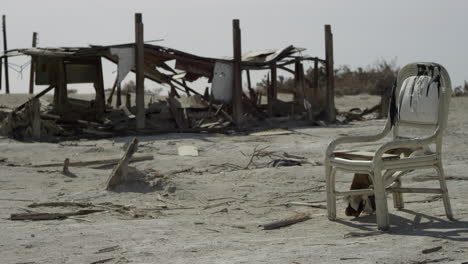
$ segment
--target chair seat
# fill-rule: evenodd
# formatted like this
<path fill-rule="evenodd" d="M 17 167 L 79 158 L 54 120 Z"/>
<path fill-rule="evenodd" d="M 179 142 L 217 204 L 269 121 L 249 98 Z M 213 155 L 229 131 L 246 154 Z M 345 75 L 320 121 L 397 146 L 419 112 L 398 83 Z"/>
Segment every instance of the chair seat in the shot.
<path fill-rule="evenodd" d="M 330 163 L 338 168 L 339 168 L 351 171 L 355 170 L 357 172 L 367 172 L 372 171 L 372 160 L 375 153 L 370 151 L 341 150 L 333 152 L 333 157 L 330 158 Z M 385 153 L 383 156 L 383 169 L 394 169 L 398 168 L 405 169 L 410 169 L 428 166 L 429 167 L 438 162 L 440 157 L 438 154 L 434 153 L 426 155 L 411 157 L 405 157 L 401 158 L 399 155 Z"/>
<path fill-rule="evenodd" d="M 338 150 L 333 152 L 334 157 L 339 158 L 350 160 L 359 160 L 368 161 L 372 160 L 375 154 L 375 152 L 367 151 L 347 150 Z M 384 153 L 382 157 L 383 161 L 390 160 L 396 160 L 400 158 L 400 156 L 399 155 Z"/>

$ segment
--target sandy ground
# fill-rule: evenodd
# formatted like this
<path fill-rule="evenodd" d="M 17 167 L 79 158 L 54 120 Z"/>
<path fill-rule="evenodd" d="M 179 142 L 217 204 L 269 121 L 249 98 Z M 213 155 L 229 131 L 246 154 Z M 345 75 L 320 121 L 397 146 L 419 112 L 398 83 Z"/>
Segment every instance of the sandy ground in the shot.
<path fill-rule="evenodd" d="M 323 154 L 329 141 L 341 135 L 357 135 L 375 133 L 383 127 L 385 121 L 379 120 L 357 122 L 346 126 L 291 128 L 292 134 L 271 136 L 199 134 L 174 134 L 140 137 L 139 153 L 154 154 L 155 160 L 131 164 L 136 170 L 152 177 L 152 184 L 140 184 L 130 185 L 118 192 L 105 191 L 105 183 L 113 168 L 70 168 L 73 175 L 63 176 L 60 167 L 36 168 L 30 165 L 64 161 L 67 156 L 72 161 L 122 156 L 122 146 L 132 138 L 120 138 L 63 142 L 59 144 L 18 142 L 7 138 L 0 138 L 1 157 L 8 159 L 0 164 L 0 263 L 261 263 L 454 263 L 468 262 L 468 168 L 465 149 L 468 141 L 468 98 L 453 98 L 449 124 L 444 143 L 445 152 L 444 161 L 454 214 L 458 221 L 447 221 L 441 199 L 435 195 L 405 194 L 406 209 L 399 211 L 393 209 L 390 194 L 391 228 L 388 233 L 372 233 L 376 230 L 375 215 L 352 218 L 344 216 L 345 202 L 338 202 L 338 221 L 328 221 L 325 209 L 298 206 L 286 207 L 279 204 L 293 201 L 312 202 L 325 205 Z M 8 219 L 12 213 L 39 212 L 69 212 L 80 208 L 27 208 L 30 203 L 52 201 L 89 202 L 107 209 L 103 212 L 63 220 L 41 221 L 12 221 Z M 248 169 L 241 169 L 248 164 L 253 150 L 266 148 L 276 154 L 286 153 L 308 158 L 302 166 L 271 168 L 265 166 L 273 158 L 267 157 L 255 159 Z M 259 225 L 290 216 L 297 212 L 307 212 L 313 216 L 310 220 L 280 229 L 265 231 Z M 344 110 L 354 107 L 372 106 L 379 101 L 375 98 L 364 95 L 337 98 L 338 107 Z M 434 171 L 418 171 L 403 179 L 405 186 L 437 187 L 438 182 L 430 179 Z M 198 157 L 177 156 L 177 148 L 183 145 L 194 145 L 201 151 Z M 338 174 L 338 188 L 347 189 L 352 175 Z M 113 210 L 112 204 L 129 206 L 139 217 Z M 368 237 L 347 237 L 350 232 L 367 233 Z M 422 250 L 442 246 L 437 252 L 423 254 Z M 230 165 L 218 166 L 225 163 L 239 165 L 238 169 Z M 376 146 L 366 145 L 369 150 Z M 168 208 L 159 210 L 160 205 Z"/>

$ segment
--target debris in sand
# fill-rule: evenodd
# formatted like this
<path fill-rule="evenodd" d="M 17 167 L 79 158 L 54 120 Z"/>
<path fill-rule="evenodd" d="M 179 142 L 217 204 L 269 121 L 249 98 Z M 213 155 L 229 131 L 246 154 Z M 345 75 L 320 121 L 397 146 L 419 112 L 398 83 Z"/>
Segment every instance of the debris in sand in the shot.
<path fill-rule="evenodd" d="M 62 174 L 66 175 L 70 175 L 72 173 L 69 170 L 69 165 L 70 161 L 69 158 L 66 158 L 64 161 L 63 165 Z"/>
<path fill-rule="evenodd" d="M 310 215 L 302 212 L 303 213 L 298 213 L 295 215 L 291 217 L 284 219 L 272 222 L 267 224 L 261 225 L 262 226 L 264 230 L 270 230 L 279 228 L 295 224 L 301 222 L 311 219 Z"/>
<path fill-rule="evenodd" d="M 436 252 L 442 249 L 442 246 L 438 246 L 436 247 L 425 249 L 421 251 L 423 254 L 427 254 L 431 253 Z"/>
<path fill-rule="evenodd" d="M 106 258 L 108 259 L 104 259 L 92 262 L 89 264 L 100 264 L 108 262 L 115 259 L 116 258 Z"/>
<path fill-rule="evenodd" d="M 94 253 L 97 254 L 106 253 L 111 252 L 122 248 L 118 245 L 117 245 L 115 246 L 114 246 L 103 248 L 99 250 L 96 252 Z"/>
<path fill-rule="evenodd" d="M 138 141 L 135 137 L 128 146 L 123 156 L 118 163 L 114 168 L 107 181 L 106 188 L 106 190 L 111 190 L 115 189 L 115 187 L 129 180 L 128 177 L 128 164 L 133 154 L 137 151 L 138 145 Z"/>
<path fill-rule="evenodd" d="M 285 135 L 292 134 L 293 132 L 293 131 L 282 129 L 272 129 L 270 130 L 260 131 L 258 132 L 250 133 L 250 135 L 255 136 L 266 136 L 281 135 Z"/>
<path fill-rule="evenodd" d="M 293 206 L 305 206 L 309 207 L 322 209 L 326 209 L 326 206 L 324 205 L 320 205 L 304 202 L 289 202 L 285 203 L 279 204 L 279 206 L 288 206 L 286 207 Z"/>
<path fill-rule="evenodd" d="M 45 202 L 43 203 L 35 203 L 28 205 L 29 208 L 46 207 L 79 207 L 84 208 L 91 207 L 94 205 L 90 203 L 66 202 Z"/>
<path fill-rule="evenodd" d="M 111 159 L 93 160 L 85 161 L 81 161 L 69 162 L 68 166 L 71 167 L 75 167 L 96 166 L 108 166 L 117 164 L 121 159 L 122 158 L 113 158 Z M 154 156 L 150 154 L 142 154 L 138 155 L 134 155 L 129 161 L 129 163 L 149 160 L 153 160 Z M 43 167 L 58 167 L 63 165 L 63 161 L 58 163 L 56 162 L 54 163 L 40 164 L 32 165 L 32 167 L 40 168 Z"/>
<path fill-rule="evenodd" d="M 384 232 L 380 231 L 372 231 L 368 232 L 350 232 L 344 235 L 344 238 L 359 237 L 364 237 L 378 235 L 384 234 Z"/>
<path fill-rule="evenodd" d="M 193 146 L 186 145 L 178 147 L 178 155 L 181 156 L 199 156 L 199 152 L 197 147 Z"/>
<path fill-rule="evenodd" d="M 300 161 L 287 159 L 276 159 L 269 163 L 268 167 L 274 167 L 272 168 L 282 167 L 299 166 L 303 165 L 302 164 Z"/>
<path fill-rule="evenodd" d="M 10 219 L 10 220 L 14 221 L 23 220 L 30 220 L 34 221 L 45 220 L 56 220 L 65 219 L 69 217 L 70 216 L 75 216 L 84 215 L 106 211 L 104 210 L 89 209 L 85 210 L 80 210 L 75 212 L 61 213 L 35 213 L 15 214 L 11 214 Z"/>

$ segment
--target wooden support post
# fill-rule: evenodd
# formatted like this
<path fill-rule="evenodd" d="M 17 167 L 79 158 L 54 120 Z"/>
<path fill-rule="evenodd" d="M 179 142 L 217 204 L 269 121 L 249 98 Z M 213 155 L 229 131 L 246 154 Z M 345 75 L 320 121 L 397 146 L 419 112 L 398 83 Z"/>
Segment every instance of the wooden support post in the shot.
<path fill-rule="evenodd" d="M 273 63 L 270 67 L 271 76 L 271 80 L 270 84 L 267 89 L 268 89 L 267 93 L 268 97 L 268 108 L 269 116 L 272 117 L 274 113 L 274 107 L 276 102 L 277 92 L 277 72 L 276 63 Z"/>
<path fill-rule="evenodd" d="M 130 92 L 127 91 L 126 96 L 126 100 L 125 105 L 128 110 L 132 109 L 131 108 L 131 96 Z"/>
<path fill-rule="evenodd" d="M 238 19 L 234 19 L 233 22 L 233 94 L 232 92 L 233 98 L 232 102 L 233 104 L 233 116 L 237 126 L 240 127 L 242 126 L 242 118 L 243 114 L 242 103 L 242 75 L 241 70 L 242 72 L 241 65 L 241 35 L 240 24 Z"/>
<path fill-rule="evenodd" d="M 96 95 L 95 99 L 96 119 L 99 120 L 103 117 L 105 110 L 105 104 L 106 106 L 105 98 L 104 85 L 102 67 L 102 62 L 100 57 L 96 62 L 95 64 L 97 76 L 97 80 L 94 84 Z"/>
<path fill-rule="evenodd" d="M 313 88 L 316 92 L 318 90 L 319 86 L 319 59 L 317 58 L 315 58 L 314 63 L 314 73 Z"/>
<path fill-rule="evenodd" d="M 247 82 L 249 92 L 249 96 L 252 103 L 256 106 L 257 104 L 257 94 L 253 88 L 252 88 L 250 72 L 249 70 L 246 70 Z"/>
<path fill-rule="evenodd" d="M 5 82 L 5 93 L 8 94 L 10 93 L 9 86 L 9 81 L 8 62 L 8 57 L 6 57 L 4 58 Z M 7 48 L 7 42 L 6 23 L 6 16 L 4 15 L 2 16 L 3 38 L 4 51 L 6 54 Z"/>
<path fill-rule="evenodd" d="M 326 70 L 327 80 L 326 103 L 325 110 L 327 121 L 330 122 L 334 122 L 336 118 L 334 98 L 334 73 L 333 42 L 333 37 L 330 25 L 325 25 L 325 48 Z"/>
<path fill-rule="evenodd" d="M 135 100 L 136 108 L 136 129 L 145 129 L 145 112 L 144 89 L 144 39 L 143 32 L 144 30 L 142 20 L 142 13 L 135 13 L 135 51 L 136 89 L 136 96 Z"/>
<path fill-rule="evenodd" d="M 32 55 L 31 57 L 30 68 L 30 77 L 29 90 L 29 94 L 34 94 L 34 87 L 35 69 L 35 59 Z M 33 32 L 32 41 L 32 46 L 33 48 L 37 46 L 37 32 Z"/>
<path fill-rule="evenodd" d="M 294 101 L 299 103 L 301 104 L 303 103 L 304 93 L 302 85 L 301 76 L 301 66 L 300 59 L 298 58 L 295 59 L 294 70 L 295 84 Z"/>
<path fill-rule="evenodd" d="M 54 97 L 54 108 L 57 113 L 61 116 L 65 113 L 67 101 L 67 89 L 65 65 L 63 60 L 59 60 L 57 66 L 56 87 Z"/>
<path fill-rule="evenodd" d="M 122 101 L 121 96 L 122 95 L 121 90 L 121 83 L 118 83 L 117 86 L 117 93 L 116 106 L 119 107 L 122 105 Z"/>
<path fill-rule="evenodd" d="M 41 125 L 40 108 L 40 104 L 39 99 L 35 98 L 29 102 L 28 105 L 29 107 L 28 114 L 30 118 L 32 133 L 32 138 L 35 140 L 40 140 L 41 136 Z"/>
<path fill-rule="evenodd" d="M 2 88 L 2 79 L 3 71 L 2 67 L 3 63 L 2 59 L 0 59 L 0 91 Z"/>

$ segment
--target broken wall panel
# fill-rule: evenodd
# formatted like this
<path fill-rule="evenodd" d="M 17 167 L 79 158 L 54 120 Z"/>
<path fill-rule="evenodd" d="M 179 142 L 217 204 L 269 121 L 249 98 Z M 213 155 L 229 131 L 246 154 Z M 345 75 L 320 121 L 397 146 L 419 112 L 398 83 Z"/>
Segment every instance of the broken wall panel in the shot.
<path fill-rule="evenodd" d="M 214 67 L 214 71 L 212 83 L 212 94 L 215 100 L 221 101 L 227 103 L 231 102 L 232 98 L 233 74 L 233 65 L 230 63 L 216 62 Z"/>
<path fill-rule="evenodd" d="M 125 78 L 131 70 L 135 68 L 135 54 L 134 47 L 121 47 L 119 48 L 110 48 L 110 54 L 114 56 L 117 56 L 118 60 L 117 83 L 120 84 Z"/>
<path fill-rule="evenodd" d="M 97 71 L 96 67 L 95 60 L 91 61 L 80 61 L 66 60 L 65 63 L 66 81 L 68 84 L 87 83 L 94 83 L 98 80 Z M 55 58 L 39 56 L 35 58 L 36 66 L 36 76 L 35 85 L 51 85 L 55 84 L 58 76 L 59 65 L 65 60 L 61 58 Z"/>

